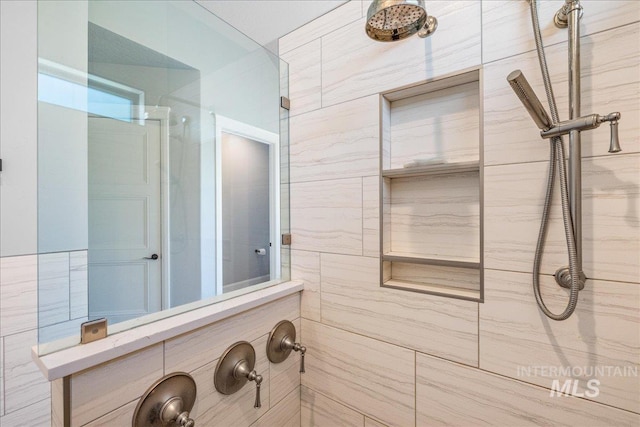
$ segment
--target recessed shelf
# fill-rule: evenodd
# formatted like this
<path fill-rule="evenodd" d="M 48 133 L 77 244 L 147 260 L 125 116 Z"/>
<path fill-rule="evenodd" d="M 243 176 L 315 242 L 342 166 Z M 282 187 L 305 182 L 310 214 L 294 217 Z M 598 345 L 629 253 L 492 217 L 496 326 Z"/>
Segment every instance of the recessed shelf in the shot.
<path fill-rule="evenodd" d="M 482 302 L 484 274 L 482 265 L 483 239 L 483 171 L 481 83 L 481 69 L 383 94 L 381 110 L 381 157 L 380 238 L 381 286 L 453 298 Z"/>
<path fill-rule="evenodd" d="M 386 178 L 399 178 L 419 176 L 454 174 L 469 172 L 479 172 L 479 162 L 475 161 L 471 161 L 469 162 L 445 163 L 413 167 L 382 170 L 382 176 Z"/>
<path fill-rule="evenodd" d="M 381 286 L 396 289 L 409 290 L 417 292 L 450 297 L 474 301 L 480 301 L 481 299 L 480 291 L 433 284 L 420 284 L 403 280 L 391 279 L 384 282 Z"/>
<path fill-rule="evenodd" d="M 480 268 L 480 264 L 477 260 L 473 260 L 469 258 L 458 257 L 457 259 L 432 257 L 426 257 L 412 254 L 393 252 L 389 252 L 382 255 L 382 261 L 398 262 L 420 264 L 433 265 L 440 266 L 461 268 L 478 269 Z"/>

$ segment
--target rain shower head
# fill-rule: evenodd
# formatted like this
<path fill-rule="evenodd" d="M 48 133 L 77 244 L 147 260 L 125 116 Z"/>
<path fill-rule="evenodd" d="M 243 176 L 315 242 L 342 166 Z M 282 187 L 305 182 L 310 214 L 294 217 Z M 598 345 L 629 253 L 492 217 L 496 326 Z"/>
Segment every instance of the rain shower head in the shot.
<path fill-rule="evenodd" d="M 368 9 L 366 25 L 365 29 L 368 36 L 373 39 L 379 41 L 395 41 L 404 39 L 416 33 L 421 37 L 426 37 L 432 34 L 437 29 L 437 19 L 427 14 L 424 4 L 424 0 L 374 0 Z"/>
<path fill-rule="evenodd" d="M 541 130 L 546 131 L 552 128 L 553 124 L 546 111 L 537 96 L 520 70 L 515 70 L 508 75 L 507 79 L 512 88 L 523 104 L 536 124 Z"/>

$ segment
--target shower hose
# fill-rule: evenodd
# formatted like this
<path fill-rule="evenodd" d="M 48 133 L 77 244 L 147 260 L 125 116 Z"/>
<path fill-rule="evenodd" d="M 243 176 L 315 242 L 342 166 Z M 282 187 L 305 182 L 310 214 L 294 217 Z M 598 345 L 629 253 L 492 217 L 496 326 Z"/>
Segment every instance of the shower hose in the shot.
<path fill-rule="evenodd" d="M 578 265 L 576 244 L 569 204 L 569 198 L 567 184 L 564 144 L 561 137 L 553 137 L 550 142 L 550 158 L 546 192 L 541 222 L 534 259 L 533 272 L 533 289 L 537 303 L 543 313 L 550 318 L 558 321 L 568 319 L 576 308 L 578 296 L 581 285 L 580 271 L 578 271 Z M 555 179 L 556 168 L 559 180 L 564 228 L 568 253 L 570 278 L 570 293 L 568 305 L 562 313 L 556 314 L 550 311 L 545 304 L 541 295 L 540 284 L 540 266 L 546 237 Z M 546 93 L 554 124 L 559 123 L 559 117 L 549 75 L 541 34 L 537 11 L 537 0 L 530 0 L 531 14 L 536 47 Z"/>

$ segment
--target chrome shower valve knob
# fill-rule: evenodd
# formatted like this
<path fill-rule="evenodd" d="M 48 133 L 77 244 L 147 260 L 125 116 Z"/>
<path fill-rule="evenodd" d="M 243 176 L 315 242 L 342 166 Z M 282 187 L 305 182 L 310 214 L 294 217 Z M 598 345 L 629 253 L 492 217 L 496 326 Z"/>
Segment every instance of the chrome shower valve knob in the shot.
<path fill-rule="evenodd" d="M 272 363 L 280 363 L 286 359 L 292 351 L 299 352 L 301 353 L 300 373 L 305 373 L 305 367 L 304 360 L 307 349 L 306 347 L 295 341 L 296 337 L 296 331 L 294 326 L 290 321 L 284 320 L 277 324 L 272 330 L 267 341 L 267 356 Z"/>

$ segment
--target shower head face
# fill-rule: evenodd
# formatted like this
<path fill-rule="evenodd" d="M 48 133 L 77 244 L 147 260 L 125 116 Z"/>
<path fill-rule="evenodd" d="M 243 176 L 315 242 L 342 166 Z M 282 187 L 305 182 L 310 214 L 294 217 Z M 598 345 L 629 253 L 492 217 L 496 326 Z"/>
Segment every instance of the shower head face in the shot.
<path fill-rule="evenodd" d="M 426 25 L 428 16 L 424 6 L 424 0 L 374 0 L 370 6 L 367 14 L 366 31 L 367 35 L 371 38 L 378 41 L 395 41 L 404 39 L 420 31 Z"/>

